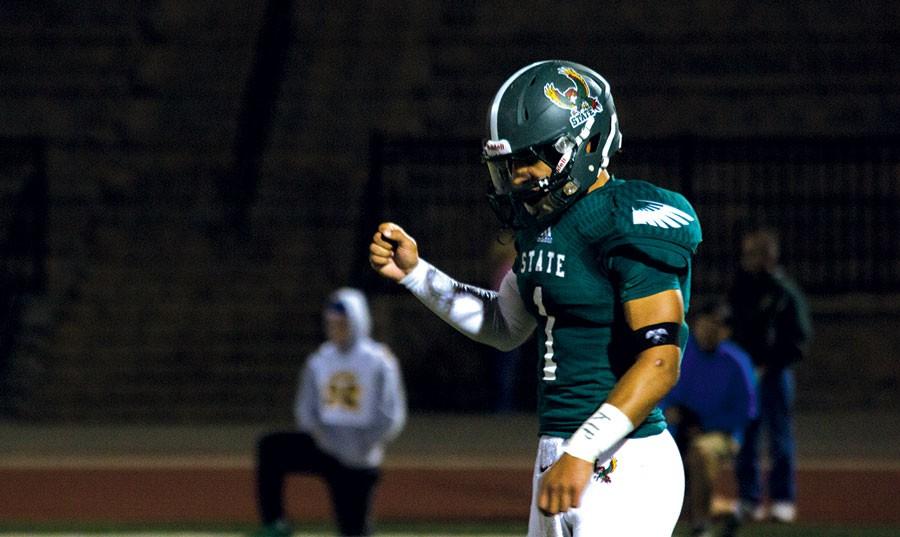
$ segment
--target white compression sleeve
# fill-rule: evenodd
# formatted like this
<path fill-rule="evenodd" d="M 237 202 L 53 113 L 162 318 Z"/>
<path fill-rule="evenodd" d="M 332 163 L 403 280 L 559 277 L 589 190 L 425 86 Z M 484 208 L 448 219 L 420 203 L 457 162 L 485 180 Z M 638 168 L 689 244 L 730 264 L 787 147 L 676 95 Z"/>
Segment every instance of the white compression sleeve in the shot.
<path fill-rule="evenodd" d="M 624 438 L 635 428 L 629 418 L 618 408 L 608 403 L 603 403 L 595 413 L 591 415 L 565 443 L 564 452 L 583 460 L 593 462 Z"/>
<path fill-rule="evenodd" d="M 492 291 L 460 283 L 420 258 L 416 267 L 399 282 L 409 290 L 425 305 L 442 319 L 460 332 L 474 340 L 502 350 L 509 350 L 525 342 L 537 323 L 525 309 L 517 290 L 515 277 L 511 272 L 506 275 L 498 292 Z"/>

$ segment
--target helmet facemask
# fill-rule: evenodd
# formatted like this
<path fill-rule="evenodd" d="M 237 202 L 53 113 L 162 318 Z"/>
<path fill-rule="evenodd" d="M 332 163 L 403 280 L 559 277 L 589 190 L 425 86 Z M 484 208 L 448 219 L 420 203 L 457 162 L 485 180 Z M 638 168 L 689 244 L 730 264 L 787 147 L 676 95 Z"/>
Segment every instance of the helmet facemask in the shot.
<path fill-rule="evenodd" d="M 504 226 L 517 229 L 548 223 L 559 214 L 560 210 L 573 202 L 585 192 L 581 181 L 571 174 L 573 163 L 579 154 L 587 153 L 591 147 L 586 143 L 594 122 L 592 117 L 586 121 L 578 135 L 573 138 L 570 134 L 563 134 L 552 143 L 530 146 L 516 153 L 502 154 L 508 146 L 501 141 L 490 140 L 485 143 L 482 158 L 488 167 L 493 188 L 488 194 L 490 205 Z M 538 161 L 543 162 L 552 170 L 549 175 L 518 185 L 513 184 L 516 168 L 531 165 Z"/>

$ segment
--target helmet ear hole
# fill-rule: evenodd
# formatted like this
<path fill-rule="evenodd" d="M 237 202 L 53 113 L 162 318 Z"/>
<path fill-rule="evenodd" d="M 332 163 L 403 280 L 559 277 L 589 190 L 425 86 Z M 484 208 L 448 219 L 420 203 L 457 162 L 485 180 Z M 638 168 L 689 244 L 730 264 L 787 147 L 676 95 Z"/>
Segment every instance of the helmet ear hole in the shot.
<path fill-rule="evenodd" d="M 601 135 L 601 133 L 598 133 L 593 136 L 589 138 L 585 145 L 585 154 L 591 154 L 595 152 L 598 146 Z"/>

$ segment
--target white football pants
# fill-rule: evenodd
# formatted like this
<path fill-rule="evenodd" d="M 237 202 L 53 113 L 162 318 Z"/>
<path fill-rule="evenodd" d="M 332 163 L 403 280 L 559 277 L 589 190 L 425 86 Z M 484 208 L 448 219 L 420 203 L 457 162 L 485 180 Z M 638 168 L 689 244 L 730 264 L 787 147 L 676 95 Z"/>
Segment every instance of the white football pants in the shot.
<path fill-rule="evenodd" d="M 534 470 L 532 499 L 528 537 L 671 537 L 679 517 L 684 496 L 684 473 L 682 461 L 675 442 L 667 430 L 657 435 L 623 441 L 604 454 L 595 466 L 596 471 L 583 494 L 580 507 L 552 517 L 543 516 L 536 507 L 542 468 L 546 468 L 562 455 L 562 438 L 544 436 L 540 438 Z"/>

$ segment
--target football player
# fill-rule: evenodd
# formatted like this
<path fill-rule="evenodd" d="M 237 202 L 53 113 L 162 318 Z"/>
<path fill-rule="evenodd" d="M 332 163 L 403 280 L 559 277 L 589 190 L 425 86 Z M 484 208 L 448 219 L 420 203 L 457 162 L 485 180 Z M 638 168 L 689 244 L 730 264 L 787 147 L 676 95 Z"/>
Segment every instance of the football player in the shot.
<path fill-rule="evenodd" d="M 609 159 L 620 149 L 622 137 L 609 83 L 593 69 L 568 61 L 541 61 L 520 69 L 501 86 L 489 107 L 489 136 L 482 153 L 493 183 L 491 205 L 505 226 L 515 229 L 516 262 L 496 292 L 461 284 L 420 258 L 416 241 L 394 222 L 381 223 L 370 244 L 370 263 L 379 274 L 402 284 L 441 318 L 472 339 L 503 349 L 515 348 L 537 330 L 537 355 L 539 434 L 528 536 L 670 536 L 680 512 L 685 487 L 682 461 L 657 403 L 676 384 L 687 327 L 684 320 L 690 295 L 691 259 L 702 237 L 696 213 L 683 196 L 642 181 L 616 179 L 608 172 Z"/>

